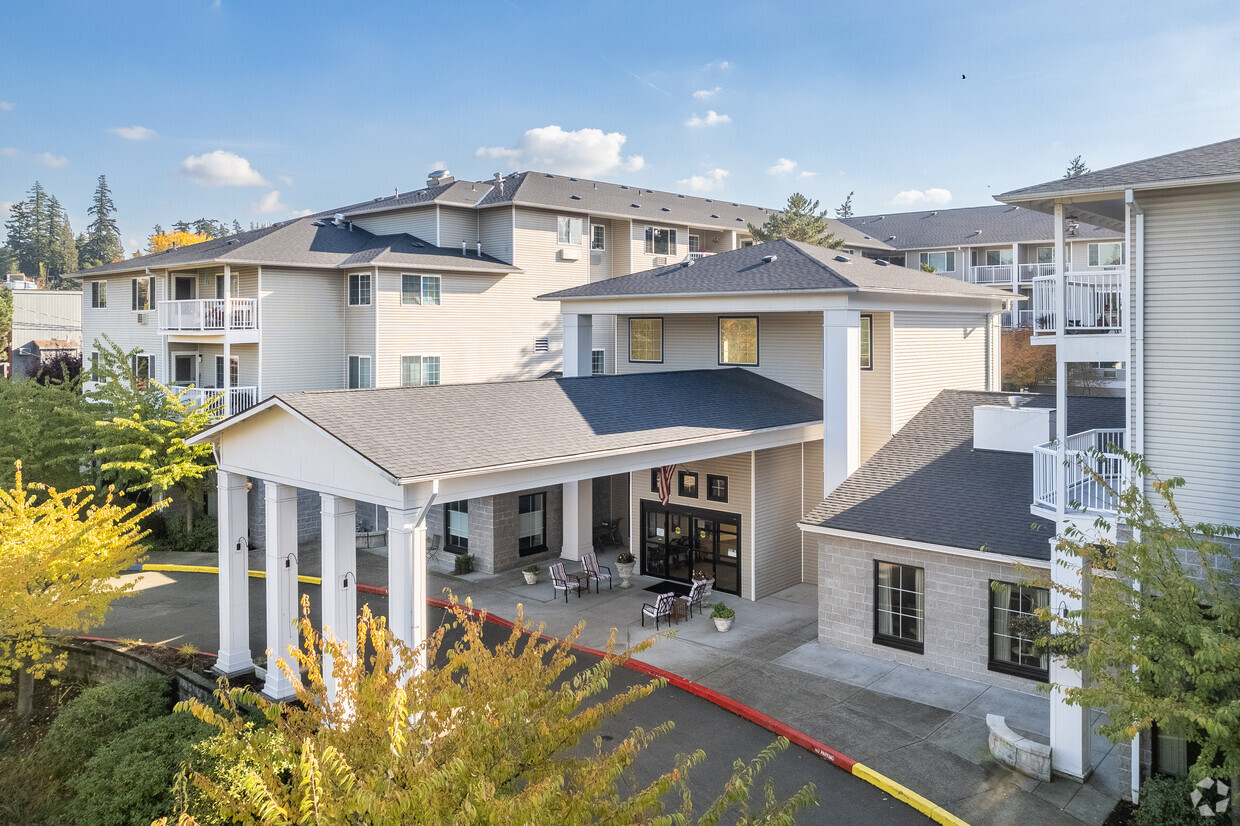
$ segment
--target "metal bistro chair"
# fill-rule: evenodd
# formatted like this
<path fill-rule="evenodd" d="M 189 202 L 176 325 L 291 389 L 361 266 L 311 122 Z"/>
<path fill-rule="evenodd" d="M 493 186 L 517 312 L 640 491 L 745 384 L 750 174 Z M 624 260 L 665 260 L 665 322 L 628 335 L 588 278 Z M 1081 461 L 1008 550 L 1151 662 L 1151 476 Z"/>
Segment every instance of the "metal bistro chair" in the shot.
<path fill-rule="evenodd" d="M 658 599 L 655 605 L 648 604 L 643 604 L 642 611 L 642 622 L 643 628 L 645 618 L 650 617 L 654 618 L 656 622 L 656 630 L 658 630 L 661 619 L 666 618 L 671 625 L 672 619 L 672 613 L 675 594 L 671 592 L 659 595 Z"/>
<path fill-rule="evenodd" d="M 563 590 L 565 593 L 566 604 L 568 601 L 568 595 L 569 591 L 575 591 L 580 598 L 581 593 L 582 583 L 574 579 L 571 579 L 566 575 L 563 563 L 556 563 L 549 566 L 549 570 L 552 578 L 554 591 L 557 592 Z"/>
<path fill-rule="evenodd" d="M 595 581 L 596 593 L 599 591 L 601 581 L 606 580 L 609 584 L 609 590 L 613 587 L 612 582 L 613 578 L 611 570 L 608 566 L 603 565 L 601 566 L 598 562 L 596 554 L 589 553 L 582 556 L 581 561 L 583 570 L 587 575 L 587 587 L 590 580 Z"/>
<path fill-rule="evenodd" d="M 703 595 L 709 580 L 700 580 L 694 582 L 691 587 L 690 592 L 687 596 L 680 596 L 676 599 L 686 604 L 688 615 L 691 619 L 693 615 L 693 608 L 696 606 L 700 614 L 703 610 Z"/>
<path fill-rule="evenodd" d="M 428 560 L 434 560 L 439 561 L 442 544 L 442 536 L 435 533 L 432 537 L 427 549 Z"/>

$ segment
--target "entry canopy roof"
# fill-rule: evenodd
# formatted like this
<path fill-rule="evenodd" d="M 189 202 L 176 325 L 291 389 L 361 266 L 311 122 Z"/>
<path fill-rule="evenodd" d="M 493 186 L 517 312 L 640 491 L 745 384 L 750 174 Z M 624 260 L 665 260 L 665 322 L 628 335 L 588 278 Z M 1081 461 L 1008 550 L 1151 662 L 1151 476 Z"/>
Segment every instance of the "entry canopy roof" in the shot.
<path fill-rule="evenodd" d="M 242 429 L 276 408 L 330 436 L 383 473 L 389 481 L 402 484 L 516 468 L 560 464 L 594 456 L 632 453 L 723 440 L 762 431 L 802 428 L 822 423 L 822 400 L 741 368 L 716 369 L 419 387 L 308 392 L 275 396 L 190 438 L 189 444 L 222 443 L 233 428 Z M 273 426 L 287 428 L 287 417 Z M 262 467 L 251 470 L 261 477 Z M 312 463 L 312 455 L 299 458 Z"/>

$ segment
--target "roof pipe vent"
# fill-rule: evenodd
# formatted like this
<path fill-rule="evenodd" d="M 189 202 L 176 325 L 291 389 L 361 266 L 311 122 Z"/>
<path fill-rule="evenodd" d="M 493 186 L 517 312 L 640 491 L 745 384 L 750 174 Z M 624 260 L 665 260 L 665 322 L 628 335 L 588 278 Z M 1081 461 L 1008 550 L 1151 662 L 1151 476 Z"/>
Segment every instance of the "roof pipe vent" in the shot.
<path fill-rule="evenodd" d="M 477 242 L 476 247 L 477 255 L 480 259 L 482 256 L 482 246 L 481 242 Z"/>
<path fill-rule="evenodd" d="M 342 227 L 345 221 L 345 217 L 343 213 L 336 213 L 333 217 L 333 224 L 338 227 Z"/>
<path fill-rule="evenodd" d="M 776 254 L 770 254 L 763 256 L 761 260 L 764 264 L 768 264 L 772 263 L 776 261 L 778 257 Z"/>
<path fill-rule="evenodd" d="M 467 243 L 463 240 L 461 243 L 461 255 L 466 257 L 467 253 Z"/>

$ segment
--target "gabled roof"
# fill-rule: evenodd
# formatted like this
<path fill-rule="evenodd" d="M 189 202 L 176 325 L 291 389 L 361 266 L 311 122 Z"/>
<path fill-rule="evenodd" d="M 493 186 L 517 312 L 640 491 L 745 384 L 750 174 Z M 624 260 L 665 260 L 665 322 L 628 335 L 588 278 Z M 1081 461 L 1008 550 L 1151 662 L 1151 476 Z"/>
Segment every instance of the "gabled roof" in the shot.
<path fill-rule="evenodd" d="M 338 227 L 330 222 L 308 216 L 267 227 L 105 265 L 71 274 L 74 278 L 148 269 L 185 268 L 216 264 L 255 264 L 307 268 L 335 269 L 365 265 L 400 266 L 416 268 L 509 273 L 521 270 L 490 256 L 461 255 L 459 250 L 440 248 L 408 234 L 375 235 L 357 227 Z"/>
<path fill-rule="evenodd" d="M 272 406 L 285 405 L 398 480 L 436 478 L 532 463 L 549 463 L 602 452 L 628 451 L 822 422 L 822 400 L 746 370 L 719 369 L 400 388 L 311 392 L 276 396 L 193 437 L 196 442 L 208 441 L 223 430 Z M 673 399 L 676 404 L 650 404 L 651 399 Z"/>
<path fill-rule="evenodd" d="M 804 524 L 971 550 L 982 550 L 1044 560 L 1049 558 L 1049 541 L 1054 535 L 1054 523 L 1031 515 L 1033 496 L 1032 455 L 973 449 L 973 408 L 980 405 L 1006 405 L 1007 393 L 945 390 L 938 394 L 886 444 L 805 517 Z M 1068 401 L 1068 432 L 1076 433 L 1095 428 L 1124 428 L 1124 398 L 1073 397 Z M 1055 396 L 1027 395 L 1025 407 L 1055 408 Z"/>
<path fill-rule="evenodd" d="M 1208 145 L 1180 151 L 1091 172 L 1071 178 L 1061 178 L 1041 184 L 1011 191 L 996 196 L 997 200 L 1014 201 L 1129 189 L 1200 182 L 1211 179 L 1240 179 L 1240 137 Z"/>
<path fill-rule="evenodd" d="M 945 276 L 897 266 L 883 265 L 862 257 L 844 255 L 835 250 L 784 239 L 704 257 L 686 267 L 680 263 L 599 281 L 539 296 L 539 300 L 664 295 L 699 295 L 745 293 L 870 291 L 913 293 L 964 297 L 1012 299 L 1011 292 L 969 283 Z M 776 260 L 764 264 L 764 257 L 774 255 Z"/>
<path fill-rule="evenodd" d="M 898 213 L 853 217 L 843 221 L 897 249 L 953 248 L 958 246 L 1003 245 L 1041 241 L 1052 242 L 1054 238 L 1053 216 L 1009 205 L 989 205 L 977 207 Z M 1077 238 L 1122 238 L 1122 233 L 1089 224 L 1080 223 Z"/>

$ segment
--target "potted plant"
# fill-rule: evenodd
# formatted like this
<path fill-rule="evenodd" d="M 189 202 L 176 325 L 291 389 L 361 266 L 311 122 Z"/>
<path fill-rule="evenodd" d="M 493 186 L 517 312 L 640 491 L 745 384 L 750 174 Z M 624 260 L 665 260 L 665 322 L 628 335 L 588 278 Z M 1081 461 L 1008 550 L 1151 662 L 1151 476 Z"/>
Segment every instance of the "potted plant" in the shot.
<path fill-rule="evenodd" d="M 474 559 L 473 555 L 467 554 L 462 554 L 455 557 L 454 564 L 453 573 L 457 575 L 466 574 L 470 573 L 473 569 L 472 567 Z"/>
<path fill-rule="evenodd" d="M 630 580 L 635 570 L 636 560 L 633 554 L 628 551 L 622 551 L 617 557 L 617 570 L 621 580 L 620 587 L 625 588 L 631 587 Z"/>
<path fill-rule="evenodd" d="M 729 608 L 722 602 L 718 602 L 713 606 L 711 617 L 718 631 L 723 632 L 729 631 L 733 623 L 735 614 L 734 610 Z"/>
<path fill-rule="evenodd" d="M 694 584 L 701 583 L 706 583 L 701 593 L 703 598 L 710 597 L 713 591 L 714 578 L 710 576 L 704 571 L 694 570 L 690 578 Z"/>
<path fill-rule="evenodd" d="M 530 585 L 535 585 L 538 581 L 539 566 L 535 564 L 531 564 L 523 569 L 523 572 L 526 583 Z"/>

